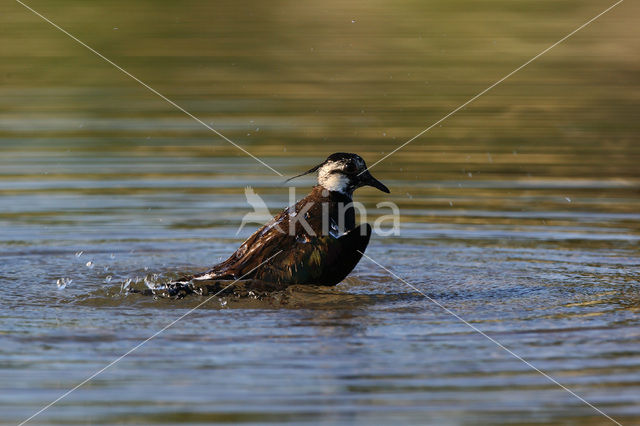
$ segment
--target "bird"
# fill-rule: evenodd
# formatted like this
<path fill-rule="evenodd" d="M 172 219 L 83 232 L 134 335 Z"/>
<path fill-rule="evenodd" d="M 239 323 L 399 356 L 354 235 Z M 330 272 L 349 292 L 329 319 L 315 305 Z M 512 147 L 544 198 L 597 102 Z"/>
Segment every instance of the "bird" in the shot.
<path fill-rule="evenodd" d="M 330 155 L 321 163 L 287 181 L 312 173 L 317 173 L 317 183 L 307 196 L 285 209 L 249 237 L 229 258 L 203 273 L 184 277 L 174 283 L 178 286 L 203 280 L 230 280 L 249 279 L 282 285 L 307 284 L 334 286 L 344 280 L 360 260 L 369 243 L 372 230 L 368 223 L 356 225 L 353 203 L 353 191 L 364 186 L 370 186 L 390 194 L 388 187 L 371 175 L 364 160 L 358 154 L 338 152 Z"/>

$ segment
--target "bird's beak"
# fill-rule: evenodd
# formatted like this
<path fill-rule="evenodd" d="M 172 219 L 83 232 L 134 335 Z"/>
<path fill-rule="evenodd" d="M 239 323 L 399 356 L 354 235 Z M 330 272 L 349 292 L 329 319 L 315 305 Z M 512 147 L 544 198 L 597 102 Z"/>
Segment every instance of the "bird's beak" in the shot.
<path fill-rule="evenodd" d="M 380 190 L 386 193 L 390 193 L 390 190 L 381 182 L 372 176 L 368 170 L 366 170 L 361 176 L 361 184 L 364 186 L 371 186 Z"/>

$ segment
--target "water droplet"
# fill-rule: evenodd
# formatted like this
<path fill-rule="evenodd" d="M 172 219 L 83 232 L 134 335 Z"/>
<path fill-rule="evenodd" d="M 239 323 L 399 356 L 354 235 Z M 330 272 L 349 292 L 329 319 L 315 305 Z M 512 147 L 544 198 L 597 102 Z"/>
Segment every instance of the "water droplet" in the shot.
<path fill-rule="evenodd" d="M 86 264 L 87 267 L 91 269 L 93 269 L 94 265 L 95 264 L 91 261 L 88 261 Z"/>
<path fill-rule="evenodd" d="M 57 286 L 59 290 L 61 290 L 65 288 L 66 286 L 72 282 L 72 279 L 68 278 L 61 278 L 56 281 Z"/>

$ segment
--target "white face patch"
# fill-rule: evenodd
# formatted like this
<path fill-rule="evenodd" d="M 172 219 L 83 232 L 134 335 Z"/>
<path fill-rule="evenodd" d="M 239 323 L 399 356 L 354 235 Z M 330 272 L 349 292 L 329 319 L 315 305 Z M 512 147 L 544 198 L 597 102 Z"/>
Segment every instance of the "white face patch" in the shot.
<path fill-rule="evenodd" d="M 353 187 L 349 190 L 350 177 L 342 173 L 342 167 L 345 165 L 341 162 L 329 162 L 321 167 L 318 172 L 318 183 L 324 188 L 330 191 L 343 193 L 350 196 L 353 191 Z"/>

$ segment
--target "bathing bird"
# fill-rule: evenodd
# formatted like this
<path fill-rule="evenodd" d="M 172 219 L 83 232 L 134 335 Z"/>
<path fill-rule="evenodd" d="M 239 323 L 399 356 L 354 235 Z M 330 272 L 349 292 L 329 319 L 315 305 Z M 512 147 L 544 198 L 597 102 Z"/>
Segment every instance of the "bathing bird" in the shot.
<path fill-rule="evenodd" d="M 255 232 L 227 259 L 206 272 L 182 278 L 178 283 L 184 283 L 202 280 L 227 280 L 248 279 L 284 285 L 302 284 L 335 285 L 342 281 L 356 266 L 367 246 L 371 235 L 371 227 L 367 222 L 356 226 L 355 215 L 352 199 L 354 190 L 363 186 L 372 186 L 386 193 L 390 192 L 387 187 L 371 175 L 364 161 L 359 155 L 351 153 L 333 153 L 322 162 L 305 172 L 287 180 L 317 172 L 317 184 L 307 196 L 284 210 Z"/>

